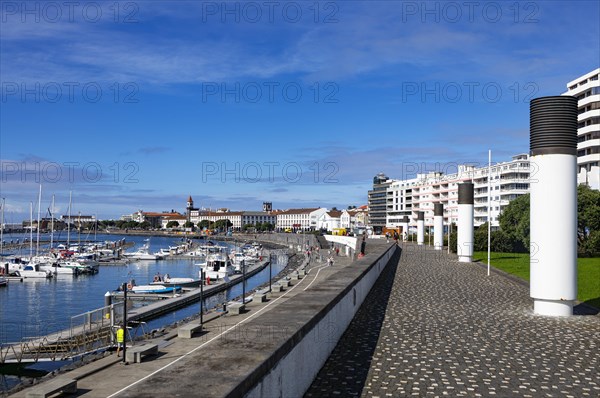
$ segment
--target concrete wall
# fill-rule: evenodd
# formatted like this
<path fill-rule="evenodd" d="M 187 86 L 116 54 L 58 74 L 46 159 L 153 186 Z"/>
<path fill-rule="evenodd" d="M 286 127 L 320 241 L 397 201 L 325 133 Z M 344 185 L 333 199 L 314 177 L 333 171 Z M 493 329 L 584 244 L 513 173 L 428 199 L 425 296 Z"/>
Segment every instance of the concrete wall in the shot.
<path fill-rule="evenodd" d="M 299 244 L 304 248 L 304 245 L 308 244 L 310 246 L 318 246 L 318 242 L 315 235 L 311 234 L 276 233 L 269 233 L 265 234 L 247 234 L 235 235 L 229 238 L 231 240 L 239 240 L 241 239 L 250 241 L 254 239 L 261 241 L 270 242 L 287 246 L 293 245 L 295 250 Z"/>
<path fill-rule="evenodd" d="M 395 245 L 386 247 L 383 253 L 370 255 L 356 262 L 356 269 L 363 269 L 332 301 L 324 310 L 314 316 L 301 333 L 297 333 L 284 343 L 283 347 L 290 347 L 283 352 L 279 352 L 277 361 L 273 366 L 269 366 L 270 371 L 261 378 L 245 396 L 250 398 L 267 397 L 301 397 L 309 387 L 321 368 L 324 364 L 384 268 L 388 265 L 394 254 L 399 254 L 400 249 Z"/>

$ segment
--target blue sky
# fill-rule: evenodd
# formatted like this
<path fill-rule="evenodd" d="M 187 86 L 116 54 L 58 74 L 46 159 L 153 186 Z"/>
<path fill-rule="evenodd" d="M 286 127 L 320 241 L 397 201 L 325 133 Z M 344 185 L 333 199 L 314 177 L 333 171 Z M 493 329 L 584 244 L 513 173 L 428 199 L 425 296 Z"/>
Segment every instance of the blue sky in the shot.
<path fill-rule="evenodd" d="M 66 212 L 69 191 L 73 192 L 73 211 L 111 219 L 134 211 L 182 210 L 189 194 L 200 208 L 260 209 L 263 201 L 273 201 L 274 208 L 363 205 L 375 174 L 382 172 L 394 178 L 404 178 L 407 170 L 449 169 L 461 162 L 485 163 L 490 148 L 496 161 L 508 160 L 512 154 L 528 152 L 529 99 L 564 93 L 567 82 L 600 66 L 599 1 L 471 2 L 352 1 L 240 2 L 162 1 L 85 2 L 2 2 L 0 30 L 0 123 L 1 197 L 6 198 L 6 221 L 17 222 L 28 215 L 30 201 L 36 202 L 39 183 L 43 183 L 43 210 L 55 193 L 57 211 Z"/>

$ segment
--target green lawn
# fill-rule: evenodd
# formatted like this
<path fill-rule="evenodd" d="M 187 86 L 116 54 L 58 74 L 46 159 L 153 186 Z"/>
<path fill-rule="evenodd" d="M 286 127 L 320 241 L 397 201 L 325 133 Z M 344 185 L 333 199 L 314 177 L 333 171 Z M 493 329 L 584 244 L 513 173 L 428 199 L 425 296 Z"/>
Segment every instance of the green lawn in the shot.
<path fill-rule="evenodd" d="M 586 303 L 600 309 L 600 258 L 578 258 L 578 300 Z M 491 265 L 506 272 L 517 276 L 525 280 L 529 281 L 530 277 L 529 266 L 529 253 L 491 253 Z M 474 259 L 487 264 L 487 252 L 474 252 Z"/>

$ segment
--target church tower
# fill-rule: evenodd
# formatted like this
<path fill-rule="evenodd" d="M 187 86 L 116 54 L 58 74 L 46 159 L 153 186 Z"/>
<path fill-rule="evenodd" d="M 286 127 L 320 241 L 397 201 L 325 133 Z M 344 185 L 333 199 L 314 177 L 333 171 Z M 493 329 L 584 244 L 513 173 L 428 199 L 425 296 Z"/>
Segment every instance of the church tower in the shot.
<path fill-rule="evenodd" d="M 272 212 L 272 202 L 263 202 L 263 211 L 268 213 Z"/>
<path fill-rule="evenodd" d="M 190 221 L 191 219 L 191 212 L 193 209 L 193 200 L 191 196 L 192 195 L 190 195 L 187 201 L 186 212 L 187 217 L 187 221 Z"/>

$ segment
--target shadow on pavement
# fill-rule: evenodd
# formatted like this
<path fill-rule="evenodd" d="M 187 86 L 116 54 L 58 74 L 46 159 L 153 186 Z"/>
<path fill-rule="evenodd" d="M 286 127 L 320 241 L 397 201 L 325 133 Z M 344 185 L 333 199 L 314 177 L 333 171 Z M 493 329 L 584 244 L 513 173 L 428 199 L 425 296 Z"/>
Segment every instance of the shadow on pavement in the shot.
<path fill-rule="evenodd" d="M 325 364 L 319 372 L 313 383 L 306 393 L 304 397 L 341 396 L 339 397 L 360 396 L 366 381 L 385 316 L 389 298 L 391 294 L 396 272 L 400 258 L 400 250 L 390 259 L 390 263 L 385 269 L 359 309 L 356 315 L 343 335 Z"/>

